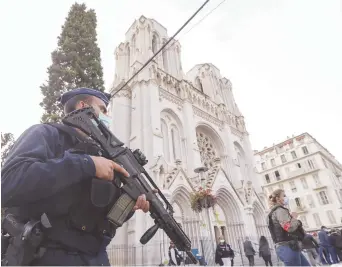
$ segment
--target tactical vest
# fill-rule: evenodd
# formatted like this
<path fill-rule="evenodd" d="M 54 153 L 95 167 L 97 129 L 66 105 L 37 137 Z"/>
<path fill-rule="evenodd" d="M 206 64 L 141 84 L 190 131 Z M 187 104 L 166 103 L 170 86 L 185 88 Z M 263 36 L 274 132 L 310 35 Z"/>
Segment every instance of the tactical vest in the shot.
<path fill-rule="evenodd" d="M 233 257 L 234 253 L 230 246 L 228 244 L 224 243 L 225 244 L 220 244 L 219 243 L 218 248 L 221 253 L 221 256 L 222 258 Z"/>
<path fill-rule="evenodd" d="M 278 221 L 274 222 L 272 219 L 272 216 L 276 209 L 280 208 L 284 209 L 288 211 L 289 210 L 284 207 L 280 206 L 275 206 L 271 211 L 268 216 L 268 227 L 271 234 L 272 239 L 275 244 L 281 242 L 292 241 L 293 239 L 289 233 L 283 229 L 283 228 Z"/>
<path fill-rule="evenodd" d="M 19 207 L 8 208 L 6 212 L 16 215 L 20 220 L 24 222 L 32 219 L 39 220 L 42 214 L 45 214 L 51 227 L 43 230 L 46 237 L 42 247 L 55 247 L 65 249 L 69 251 L 81 252 L 91 255 L 96 255 L 99 251 L 107 246 L 116 233 L 116 229 L 106 218 L 107 213 L 119 197 L 121 193 L 120 187 L 121 183 L 119 180 L 115 181 L 116 188 L 110 202 L 106 205 L 96 206 L 93 201 L 100 193 L 105 194 L 106 188 L 106 184 L 101 180 L 94 177 L 73 185 L 50 197 L 45 199 Z M 94 143 L 80 140 L 77 135 L 65 126 L 58 124 L 49 124 L 59 129 L 60 133 L 70 137 L 74 145 L 72 149 L 73 153 L 79 153 L 97 156 L 101 155 L 101 149 Z M 100 184 L 104 190 L 94 190 L 94 184 Z"/>

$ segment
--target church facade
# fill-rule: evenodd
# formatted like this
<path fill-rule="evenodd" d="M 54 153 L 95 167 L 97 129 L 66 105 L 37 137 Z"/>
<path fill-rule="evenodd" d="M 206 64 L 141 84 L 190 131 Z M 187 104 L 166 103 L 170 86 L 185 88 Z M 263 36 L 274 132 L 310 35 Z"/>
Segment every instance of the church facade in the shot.
<path fill-rule="evenodd" d="M 255 170 L 254 157 L 244 119 L 234 99 L 231 82 L 226 78 L 221 76 L 220 70 L 211 63 L 198 64 L 185 74 L 181 62 L 181 47 L 178 41 L 169 44 L 132 82 L 112 98 L 109 109 L 113 120 L 113 133 L 131 149 L 141 149 L 149 161 L 145 167 L 174 208 L 175 212 L 174 216 L 192 241 L 192 247 L 197 248 L 212 262 L 212 249 L 219 236 L 224 236 L 227 241 L 236 251 L 241 250 L 242 241 L 247 236 L 256 243 L 261 235 L 269 236 L 265 218 L 266 203 Z M 143 247 L 138 240 L 153 223 L 149 215 L 137 211 L 134 216 L 118 230 L 113 242 L 107 248 L 113 265 L 138 265 L 159 264 L 168 259 L 169 240 L 160 229 L 149 243 Z M 142 16 L 132 24 L 126 34 L 125 41 L 115 49 L 116 71 L 111 93 L 113 93 L 139 69 L 169 38 L 166 28 L 153 19 L 148 19 Z M 190 206 L 190 193 L 198 189 L 201 184 L 198 173 L 193 170 L 204 165 L 209 169 L 205 174 L 207 184 L 217 196 L 217 206 L 209 212 L 210 224 L 205 213 L 201 214 L 194 213 Z"/>

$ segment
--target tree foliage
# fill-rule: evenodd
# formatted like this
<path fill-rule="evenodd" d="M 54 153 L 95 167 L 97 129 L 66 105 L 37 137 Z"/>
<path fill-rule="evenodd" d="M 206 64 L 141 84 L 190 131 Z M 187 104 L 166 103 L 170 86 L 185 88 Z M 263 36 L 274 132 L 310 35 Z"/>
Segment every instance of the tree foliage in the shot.
<path fill-rule="evenodd" d="M 63 112 L 61 105 L 56 101 L 62 94 L 70 90 L 81 87 L 85 87 L 104 91 L 103 70 L 101 65 L 100 50 L 97 44 L 97 32 L 96 34 L 97 20 L 94 9 L 87 10 L 86 4 L 80 4 L 76 3 L 72 5 L 62 29 L 61 35 L 58 38 L 58 48 L 51 53 L 52 62 L 51 66 L 47 69 L 48 77 L 47 82 L 40 87 L 43 95 L 43 100 L 40 104 L 44 109 L 44 113 L 41 119 L 42 122 L 57 122 L 61 119 Z"/>
<path fill-rule="evenodd" d="M 3 166 L 5 160 L 9 152 L 13 146 L 15 141 L 14 137 L 12 133 L 1 133 L 1 166 Z"/>

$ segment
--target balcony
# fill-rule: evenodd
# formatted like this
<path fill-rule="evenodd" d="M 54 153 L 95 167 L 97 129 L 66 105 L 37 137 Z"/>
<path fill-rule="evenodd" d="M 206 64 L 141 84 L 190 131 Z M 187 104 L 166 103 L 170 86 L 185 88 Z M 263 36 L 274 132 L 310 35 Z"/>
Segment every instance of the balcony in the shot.
<path fill-rule="evenodd" d="M 304 213 L 308 212 L 308 210 L 306 206 L 304 205 L 299 205 L 301 206 L 296 206 L 294 210 L 294 212 L 299 213 L 297 214 Z"/>
<path fill-rule="evenodd" d="M 314 169 L 304 168 L 300 168 L 296 170 L 292 171 L 288 173 L 288 178 L 292 178 L 303 175 L 319 170 L 319 169 L 315 167 Z"/>
<path fill-rule="evenodd" d="M 315 183 L 315 187 L 314 185 L 313 190 L 319 190 L 323 189 L 327 187 L 326 185 L 321 183 L 320 181 L 319 183 Z"/>

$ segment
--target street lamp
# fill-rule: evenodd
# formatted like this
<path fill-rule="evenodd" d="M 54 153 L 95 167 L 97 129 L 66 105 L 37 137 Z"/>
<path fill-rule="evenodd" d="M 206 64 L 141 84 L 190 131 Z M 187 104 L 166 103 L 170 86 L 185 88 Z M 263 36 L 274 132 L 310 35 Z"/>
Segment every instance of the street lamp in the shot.
<path fill-rule="evenodd" d="M 209 206 L 207 202 L 207 198 L 205 198 L 205 202 L 204 205 L 207 219 L 209 227 L 210 242 L 213 250 L 212 251 L 213 255 L 215 251 L 215 246 L 213 240 L 214 240 L 212 232 L 212 224 L 209 213 Z M 195 169 L 194 172 L 199 174 L 200 183 L 203 188 L 205 187 L 208 182 L 206 173 L 208 170 L 208 168 L 206 167 L 199 167 Z M 202 251 L 202 255 L 204 256 L 204 251 Z"/>

